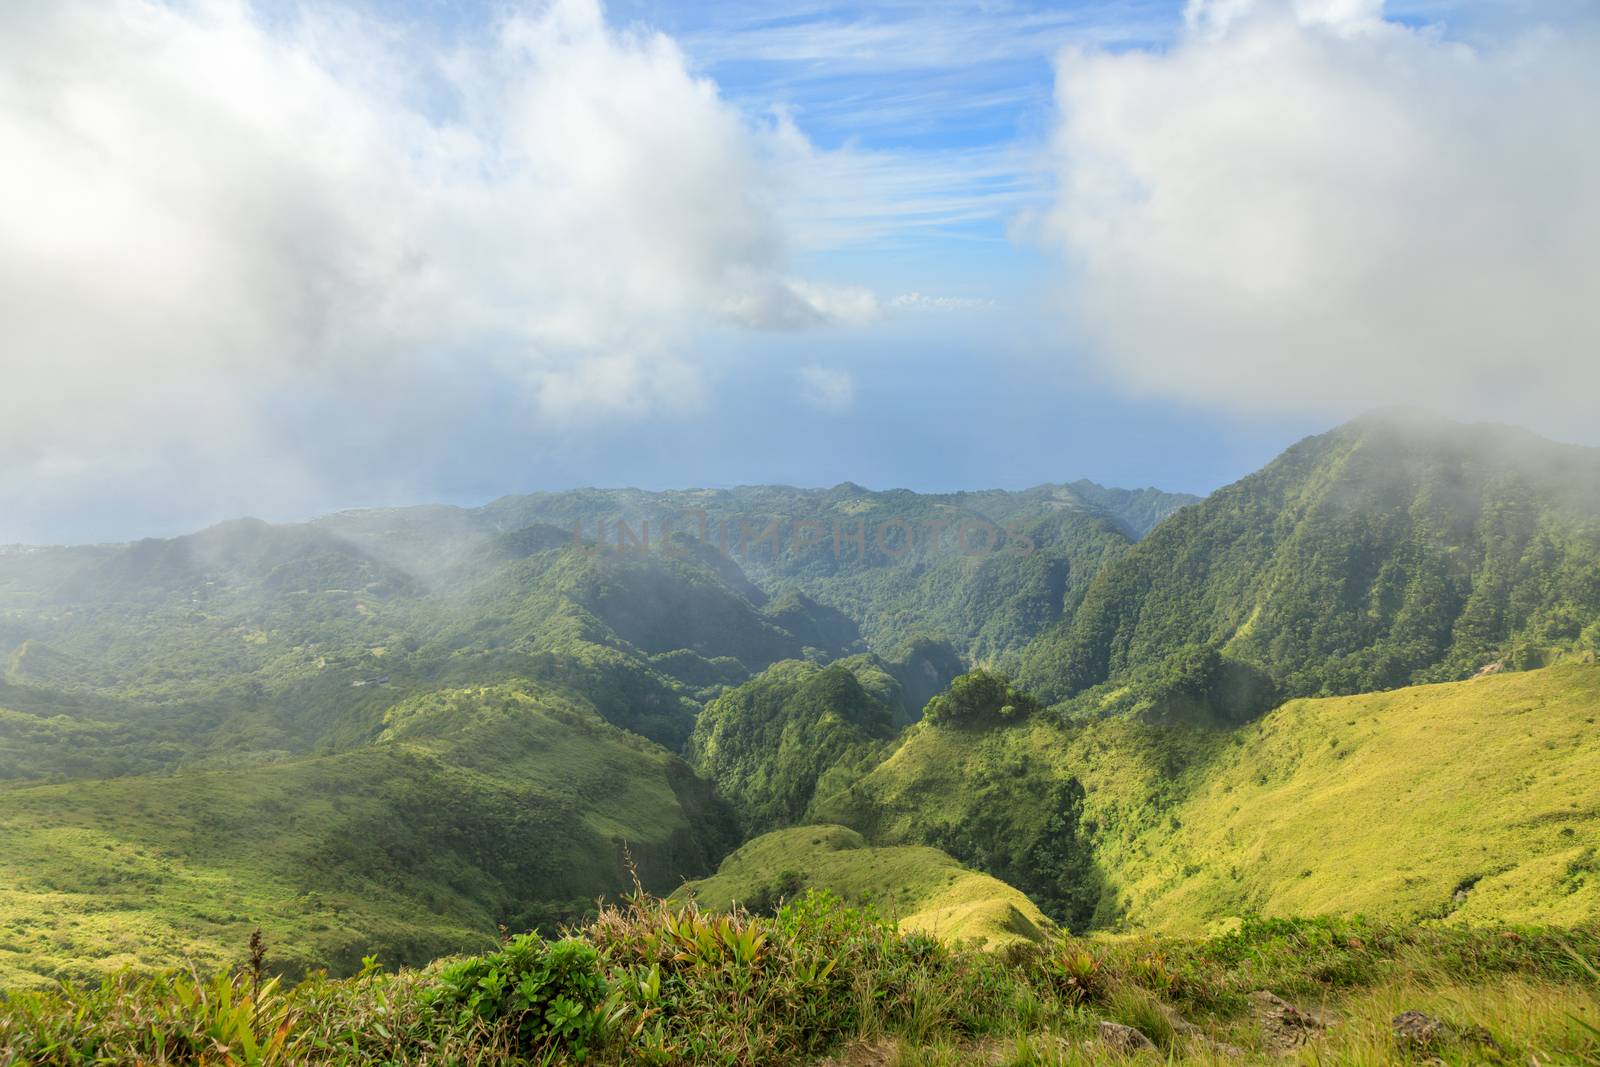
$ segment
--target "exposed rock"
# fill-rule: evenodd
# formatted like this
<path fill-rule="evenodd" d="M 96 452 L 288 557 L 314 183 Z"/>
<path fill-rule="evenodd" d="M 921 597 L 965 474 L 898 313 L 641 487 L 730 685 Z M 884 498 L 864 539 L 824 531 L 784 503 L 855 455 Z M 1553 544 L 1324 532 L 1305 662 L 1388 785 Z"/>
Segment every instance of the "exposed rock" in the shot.
<path fill-rule="evenodd" d="M 1482 1047 L 1499 1050 L 1499 1044 L 1486 1028 L 1479 1026 L 1464 1027 L 1455 1025 L 1417 1010 L 1408 1010 L 1393 1018 L 1392 1027 L 1397 1045 L 1403 1050 L 1419 1052 L 1430 1050 L 1446 1040 L 1476 1044 Z"/>
<path fill-rule="evenodd" d="M 1400 1047 L 1409 1051 L 1424 1051 L 1434 1047 L 1446 1037 L 1446 1026 L 1441 1020 L 1416 1010 L 1408 1010 L 1394 1017 L 1392 1026 L 1396 1042 Z"/>
<path fill-rule="evenodd" d="M 1241 1058 L 1245 1056 L 1245 1050 L 1229 1043 L 1220 1041 L 1204 1036 L 1195 1036 L 1190 1038 L 1191 1045 L 1210 1058 Z"/>
<path fill-rule="evenodd" d="M 1301 1009 L 1268 991 L 1262 990 L 1250 994 L 1251 1009 L 1264 1034 L 1268 1048 L 1278 1054 L 1291 1053 L 1316 1035 L 1331 1027 L 1336 1021 L 1329 1013 Z"/>
<path fill-rule="evenodd" d="M 1156 1051 L 1155 1043 L 1141 1031 L 1133 1027 L 1108 1021 L 1100 1021 L 1098 1028 L 1098 1038 L 1104 1046 L 1117 1052 L 1128 1053 L 1146 1050 Z"/>
<path fill-rule="evenodd" d="M 1176 1010 L 1165 1004 L 1159 1004 L 1159 1009 L 1165 1017 L 1175 1034 L 1185 1037 L 1198 1036 L 1202 1034 L 1201 1028 L 1186 1020 Z"/>

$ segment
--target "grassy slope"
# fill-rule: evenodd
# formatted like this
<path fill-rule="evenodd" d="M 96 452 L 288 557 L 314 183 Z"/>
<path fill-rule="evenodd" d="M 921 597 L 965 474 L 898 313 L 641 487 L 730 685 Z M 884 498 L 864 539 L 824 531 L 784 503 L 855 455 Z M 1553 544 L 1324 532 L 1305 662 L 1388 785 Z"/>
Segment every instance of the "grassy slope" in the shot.
<path fill-rule="evenodd" d="M 232 772 L 200 772 L 9 788 L 0 794 L 0 987 L 37 984 L 46 978 L 102 972 L 126 965 L 173 965 L 190 956 L 208 967 L 237 960 L 251 928 L 261 925 L 289 971 L 324 965 L 350 971 L 368 951 L 394 961 L 422 962 L 440 953 L 489 944 L 497 921 L 521 928 L 627 886 L 620 846 L 627 841 L 647 883 L 665 890 L 685 875 L 707 870 L 733 841 L 732 818 L 680 760 L 551 693 L 523 686 L 452 692 L 414 699 L 391 711 L 379 742 L 363 749 Z"/>
<path fill-rule="evenodd" d="M 718 909 L 759 900 L 772 901 L 778 889 L 794 895 L 805 887 L 828 888 L 851 901 L 872 900 L 884 914 L 897 919 L 901 930 L 927 932 L 949 941 L 975 941 L 993 949 L 1024 940 L 1044 941 L 1055 927 L 1023 893 L 991 877 L 966 869 L 943 852 L 923 846 L 868 847 L 860 834 L 841 826 L 817 825 L 775 831 L 752 840 L 725 859 L 715 875 L 686 885 L 675 895 Z"/>
<path fill-rule="evenodd" d="M 1173 813 L 1182 824 L 1144 861 L 1130 857 L 1122 879 L 1141 922 L 1171 928 L 1246 909 L 1273 915 L 1336 913 L 1568 925 L 1600 918 L 1600 729 L 1600 668 L 1560 665 L 1545 670 L 1351 697 L 1293 701 L 1243 733 L 1210 767 L 1204 783 Z"/>
<path fill-rule="evenodd" d="M 1464 920 L 1575 923 L 1600 919 L 1600 882 L 1593 850 L 1600 848 L 1600 736 L 1591 720 L 1600 717 L 1600 667 L 1565 665 L 1537 671 L 1353 697 L 1297 701 L 1234 733 L 1111 721 L 1073 728 L 1044 715 L 1010 728 L 969 731 L 919 724 L 892 755 L 856 785 L 818 803 L 818 817 L 856 827 L 873 843 L 944 842 L 964 828 L 971 838 L 1017 840 L 1036 834 L 1044 818 L 1037 799 L 1070 775 L 1085 787 L 1080 838 L 1092 852 L 1100 899 L 1095 923 L 1186 930 L 1251 910 L 1269 914 L 1360 913 L 1403 919 L 1451 916 Z M 1459 885 L 1475 876 L 1481 878 L 1459 903 L 1453 898 Z M 978 867 L 992 866 L 957 849 L 955 854 Z"/>

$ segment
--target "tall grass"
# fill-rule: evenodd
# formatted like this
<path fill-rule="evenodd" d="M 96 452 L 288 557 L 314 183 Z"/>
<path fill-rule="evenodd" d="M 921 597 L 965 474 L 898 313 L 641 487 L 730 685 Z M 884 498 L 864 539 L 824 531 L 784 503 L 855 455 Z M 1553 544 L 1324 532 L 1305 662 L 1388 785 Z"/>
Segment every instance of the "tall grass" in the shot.
<path fill-rule="evenodd" d="M 1250 922 L 1226 937 L 1187 941 L 1155 938 L 1073 939 L 996 954 L 897 929 L 870 909 L 851 908 L 828 893 L 807 893 L 771 917 L 707 912 L 640 893 L 554 941 L 527 934 L 507 939 L 494 952 L 391 973 L 369 960 L 359 975 L 337 980 L 316 976 L 289 988 L 264 975 L 264 948 L 257 942 L 249 964 L 229 973 L 123 974 L 102 983 L 0 995 L 0 1067 L 121 1063 L 230 1065 L 512 1063 L 783 1065 L 821 1062 L 1054 1065 L 1104 1062 L 1093 1042 L 1100 1019 L 1136 1026 L 1160 1046 L 1157 1062 L 1223 1063 L 1222 1041 L 1264 1058 L 1267 1051 L 1250 1014 L 1248 992 L 1266 987 L 1307 1006 L 1329 1006 L 1342 1021 L 1298 1051 L 1301 1063 L 1405 1063 L 1388 1027 L 1401 1010 L 1422 1009 L 1450 1023 L 1450 1040 L 1436 1052 L 1446 1062 L 1480 1062 L 1489 1048 L 1505 1063 L 1600 1063 L 1600 980 L 1593 969 L 1600 940 L 1593 931 L 1423 929 L 1331 920 Z"/>

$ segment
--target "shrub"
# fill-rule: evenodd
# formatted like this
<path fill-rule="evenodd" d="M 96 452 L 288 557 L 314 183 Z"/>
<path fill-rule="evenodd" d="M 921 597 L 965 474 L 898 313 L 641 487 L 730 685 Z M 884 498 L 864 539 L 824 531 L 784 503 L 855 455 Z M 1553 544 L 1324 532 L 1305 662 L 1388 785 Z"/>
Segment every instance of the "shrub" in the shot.
<path fill-rule="evenodd" d="M 457 1024 L 481 1023 L 492 1029 L 504 1026 L 515 1035 L 515 1045 L 523 1054 L 541 1055 L 559 1046 L 573 1059 L 582 1061 L 600 1026 L 608 987 L 600 969 L 600 954 L 589 943 L 569 938 L 549 943 L 531 933 L 512 937 L 498 952 L 449 964 L 440 971 L 428 999 L 442 1014 L 453 1015 Z"/>
<path fill-rule="evenodd" d="M 1054 944 L 991 954 L 922 934 L 901 934 L 871 908 L 847 908 L 834 893 L 811 891 L 784 905 L 774 917 L 709 913 L 638 895 L 560 940 L 515 936 L 494 953 L 388 974 L 371 961 L 348 980 L 315 976 L 286 991 L 245 971 L 202 978 L 190 973 L 116 977 L 93 989 L 67 985 L 45 993 L 0 993 L 0 1063 L 71 1067 L 99 1063 L 281 1067 L 305 1064 L 637 1064 L 796 1065 L 810 1063 L 852 1041 L 886 1038 L 971 1050 L 986 1036 L 1048 1033 L 1089 1038 L 1099 1018 L 1135 1025 L 1171 1053 L 1180 1053 L 1182 1017 L 1227 1020 L 1245 1012 L 1247 993 L 1265 987 L 1293 999 L 1394 981 L 1483 986 L 1504 975 L 1593 988 L 1600 937 L 1592 928 L 1554 931 L 1384 925 L 1356 919 L 1248 920 L 1227 936 L 1194 940 L 1140 936 L 1090 940 L 1064 937 Z"/>
<path fill-rule="evenodd" d="M 1039 711 L 1042 707 L 1036 699 L 1026 692 L 1013 686 L 1004 675 L 979 668 L 956 678 L 946 692 L 932 698 L 924 709 L 923 718 L 934 725 L 986 725 L 1016 722 Z"/>

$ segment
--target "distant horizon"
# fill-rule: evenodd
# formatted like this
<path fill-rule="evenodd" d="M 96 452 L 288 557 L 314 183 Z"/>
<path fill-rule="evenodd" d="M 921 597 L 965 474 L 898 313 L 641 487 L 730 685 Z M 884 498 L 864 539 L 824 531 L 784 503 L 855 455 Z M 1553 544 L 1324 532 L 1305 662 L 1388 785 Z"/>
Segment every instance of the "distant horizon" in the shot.
<path fill-rule="evenodd" d="M 125 544 L 145 540 L 169 540 L 234 522 L 257 521 L 276 526 L 311 524 L 343 514 L 437 508 L 472 511 L 485 509 L 500 501 L 534 496 L 586 492 L 636 492 L 648 494 L 692 493 L 706 491 L 733 492 L 746 489 L 784 489 L 802 492 L 826 492 L 850 485 L 872 494 L 907 492 L 922 496 L 945 496 L 991 492 L 1019 494 L 1046 488 L 1069 488 L 1082 481 L 1102 489 L 1135 493 L 1149 491 L 1199 500 L 1254 473 L 1296 444 L 1366 419 L 1396 412 L 1410 412 L 1467 429 L 1476 426 L 1514 430 L 1555 445 L 1600 450 L 1600 446 L 1556 438 L 1518 423 L 1491 419 L 1461 420 L 1415 405 L 1385 405 L 1288 440 L 1265 460 L 1201 492 L 1149 484 L 1114 484 L 1085 476 L 1013 486 L 976 484 L 958 488 L 920 488 L 902 485 L 875 487 L 850 478 L 828 484 L 799 484 L 791 482 L 749 481 L 724 484 L 686 483 L 653 486 L 642 484 L 615 485 L 579 484 L 561 487 L 513 490 L 469 500 L 419 499 L 393 503 L 353 504 L 289 516 L 274 516 L 250 513 L 222 515 L 196 525 L 170 531 L 88 541 L 0 541 L 0 548 L 88 547 Z"/>

